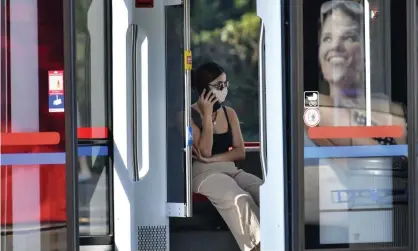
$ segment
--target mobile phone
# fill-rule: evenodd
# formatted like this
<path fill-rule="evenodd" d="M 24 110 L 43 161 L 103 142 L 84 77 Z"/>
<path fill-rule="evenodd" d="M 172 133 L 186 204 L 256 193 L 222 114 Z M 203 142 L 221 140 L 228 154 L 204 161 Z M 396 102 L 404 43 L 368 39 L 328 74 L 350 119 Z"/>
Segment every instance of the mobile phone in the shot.
<path fill-rule="evenodd" d="M 216 101 L 213 106 L 213 110 L 214 112 L 221 108 L 221 103 L 220 105 L 219 101 Z"/>
<path fill-rule="evenodd" d="M 221 105 L 219 101 L 216 101 L 213 106 L 213 110 L 214 112 L 221 108 Z M 208 92 L 205 94 L 205 98 L 207 98 L 207 94 L 208 96 L 210 92 Z"/>

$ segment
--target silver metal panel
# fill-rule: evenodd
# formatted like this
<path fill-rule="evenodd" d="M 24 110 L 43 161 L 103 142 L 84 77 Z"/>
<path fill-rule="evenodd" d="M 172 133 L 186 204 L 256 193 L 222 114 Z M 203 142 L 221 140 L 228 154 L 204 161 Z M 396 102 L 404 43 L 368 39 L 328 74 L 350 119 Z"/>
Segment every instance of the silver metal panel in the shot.
<path fill-rule="evenodd" d="M 178 5 L 182 4 L 183 1 L 181 0 L 164 0 L 164 2 L 165 6 Z"/>
<path fill-rule="evenodd" d="M 166 251 L 168 247 L 167 236 L 167 226 L 138 226 L 137 232 L 138 236 L 138 245 L 137 250 L 140 251 Z"/>
<path fill-rule="evenodd" d="M 185 217 L 186 215 L 186 205 L 182 203 L 167 203 L 167 216 L 172 217 Z"/>
<path fill-rule="evenodd" d="M 113 251 L 112 246 L 108 245 L 95 245 L 91 246 L 80 246 L 80 251 Z"/>
<path fill-rule="evenodd" d="M 266 111 L 265 118 L 266 128 L 265 132 L 268 137 L 266 144 L 266 168 L 268 171 L 265 182 L 260 189 L 260 205 L 261 225 L 261 249 L 264 251 L 285 251 L 285 192 L 283 144 L 283 109 L 282 104 L 283 96 L 282 89 L 283 85 L 282 66 L 282 25 L 281 0 L 257 0 L 257 13 L 261 18 L 265 27 L 265 92 Z"/>

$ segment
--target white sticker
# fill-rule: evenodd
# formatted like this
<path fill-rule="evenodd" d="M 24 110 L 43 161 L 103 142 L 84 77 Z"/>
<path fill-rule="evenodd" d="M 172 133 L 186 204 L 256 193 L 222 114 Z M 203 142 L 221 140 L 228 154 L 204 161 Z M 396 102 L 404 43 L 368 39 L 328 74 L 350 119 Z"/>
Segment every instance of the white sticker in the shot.
<path fill-rule="evenodd" d="M 315 108 L 319 107 L 319 92 L 315 91 L 305 91 L 304 94 L 304 107 L 307 108 Z"/>
<path fill-rule="evenodd" d="M 314 127 L 318 125 L 320 122 L 320 113 L 318 109 L 310 108 L 309 108 L 305 110 L 303 117 L 305 124 L 310 127 Z"/>

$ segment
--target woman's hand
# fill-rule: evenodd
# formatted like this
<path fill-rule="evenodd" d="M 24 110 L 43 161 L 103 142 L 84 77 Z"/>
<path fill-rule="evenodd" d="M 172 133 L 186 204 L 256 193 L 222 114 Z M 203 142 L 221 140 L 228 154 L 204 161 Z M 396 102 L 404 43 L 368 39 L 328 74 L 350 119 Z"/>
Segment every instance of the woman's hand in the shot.
<path fill-rule="evenodd" d="M 212 163 L 211 158 L 207 158 L 202 156 L 199 150 L 194 146 L 193 147 L 193 156 L 192 154 L 193 159 L 195 159 L 201 162 L 206 163 Z"/>
<path fill-rule="evenodd" d="M 212 91 L 210 90 L 208 93 L 206 91 L 206 89 L 205 88 L 199 98 L 198 102 L 197 102 L 199 109 L 201 112 L 203 116 L 211 116 L 213 112 L 213 106 L 218 99 L 216 97 Z M 206 92 L 207 94 L 207 95 L 205 97 Z"/>

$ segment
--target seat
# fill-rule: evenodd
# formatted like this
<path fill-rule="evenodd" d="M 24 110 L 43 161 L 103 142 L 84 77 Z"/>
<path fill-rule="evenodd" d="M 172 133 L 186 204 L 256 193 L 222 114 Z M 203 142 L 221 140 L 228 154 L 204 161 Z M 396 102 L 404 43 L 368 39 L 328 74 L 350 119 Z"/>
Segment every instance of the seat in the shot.
<path fill-rule="evenodd" d="M 191 229 L 208 230 L 224 230 L 228 229 L 226 224 L 216 209 L 208 199 L 207 197 L 198 193 L 193 193 L 193 216 L 188 225 L 186 229 L 193 228 Z M 237 167 L 249 173 L 251 173 L 261 178 L 261 169 L 258 146 L 259 148 L 259 143 L 255 142 L 245 143 L 247 153 L 246 154 L 246 159 L 241 161 L 236 162 Z"/>

